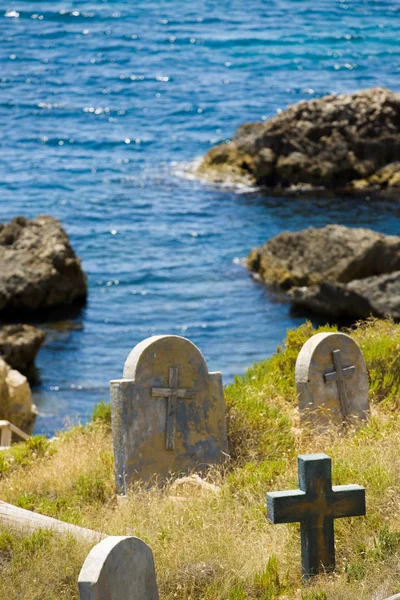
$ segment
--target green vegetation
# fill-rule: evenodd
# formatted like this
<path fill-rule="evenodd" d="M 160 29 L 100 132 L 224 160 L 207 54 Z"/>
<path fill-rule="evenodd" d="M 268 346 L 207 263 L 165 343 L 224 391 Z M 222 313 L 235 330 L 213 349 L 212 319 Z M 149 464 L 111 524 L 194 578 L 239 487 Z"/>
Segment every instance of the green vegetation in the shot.
<path fill-rule="evenodd" d="M 76 427 L 50 442 L 39 436 L 0 454 L 0 496 L 2 500 L 64 520 L 111 534 L 137 535 L 150 544 L 154 552 L 161 600 L 376 600 L 400 591 L 399 561 L 400 557 L 400 418 L 399 414 L 400 390 L 400 326 L 388 321 L 368 320 L 349 332 L 362 347 L 370 379 L 371 419 L 359 429 L 331 430 L 322 435 L 300 427 L 296 405 L 294 366 L 301 345 L 316 332 L 309 323 L 289 333 L 282 348 L 271 358 L 255 365 L 225 389 L 231 458 L 229 463 L 208 472 L 207 479 L 219 486 L 219 494 L 197 488 L 178 492 L 169 485 L 162 489 L 146 490 L 135 484 L 125 503 L 118 503 L 115 496 L 109 406 L 103 402 L 95 408 L 91 424 Z M 307 585 L 301 584 L 299 524 L 272 526 L 265 518 L 265 495 L 267 491 L 297 487 L 297 454 L 321 451 L 333 457 L 333 484 L 359 483 L 367 488 L 367 517 L 336 520 L 337 568 L 334 574 L 319 577 Z M 89 546 L 68 538 L 58 538 L 46 532 L 24 535 L 0 529 L 0 600 L 57 600 L 78 598 L 76 580 Z M 333 331 L 329 326 L 317 331 Z"/>
<path fill-rule="evenodd" d="M 11 533 L 3 529 L 0 533 L 0 567 L 1 571 L 0 584 L 0 598 L 17 598 L 35 600 L 49 599 L 54 600 L 78 600 L 79 596 L 76 581 L 76 567 L 79 562 L 83 562 L 89 549 L 89 544 L 79 543 L 72 538 L 67 537 L 63 538 L 57 537 L 46 531 L 39 531 L 26 535 L 16 532 Z"/>
<path fill-rule="evenodd" d="M 95 406 L 92 415 L 92 423 L 101 423 L 111 428 L 111 405 L 102 400 Z"/>

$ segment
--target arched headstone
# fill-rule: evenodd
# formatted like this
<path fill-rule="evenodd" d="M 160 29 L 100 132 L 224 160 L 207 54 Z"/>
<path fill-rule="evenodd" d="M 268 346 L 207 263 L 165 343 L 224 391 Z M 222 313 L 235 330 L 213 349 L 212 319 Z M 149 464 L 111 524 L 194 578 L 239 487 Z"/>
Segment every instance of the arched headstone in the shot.
<path fill-rule="evenodd" d="M 318 426 L 322 426 L 332 423 L 339 425 L 345 421 L 366 420 L 369 411 L 368 390 L 368 376 L 363 356 L 357 343 L 348 335 L 341 333 L 318 333 L 311 337 L 303 346 L 296 361 L 295 374 L 297 392 L 301 419 L 313 422 Z"/>
<path fill-rule="evenodd" d="M 93 547 L 86 559 L 80 573 L 78 581 L 80 600 L 159 600 L 152 549 L 137 537 L 116 537 L 110 536 Z"/>
<path fill-rule="evenodd" d="M 184 473 L 223 461 L 226 457 L 228 450 L 222 377 L 220 373 L 209 373 L 204 357 L 196 346 L 187 339 L 179 336 L 154 336 L 138 344 L 129 355 L 124 366 L 123 379 L 111 381 L 112 421 L 117 493 L 125 493 L 128 486 L 135 480 L 149 481 L 155 474 L 161 480 L 170 473 Z"/>

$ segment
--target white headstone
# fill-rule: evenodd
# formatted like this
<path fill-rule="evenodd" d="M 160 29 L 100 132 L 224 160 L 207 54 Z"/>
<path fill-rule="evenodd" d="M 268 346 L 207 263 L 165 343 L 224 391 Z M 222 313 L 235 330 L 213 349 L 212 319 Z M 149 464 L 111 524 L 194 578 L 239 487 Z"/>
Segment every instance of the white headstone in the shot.
<path fill-rule="evenodd" d="M 366 419 L 369 411 L 368 388 L 368 376 L 363 356 L 357 343 L 348 335 L 341 333 L 318 333 L 313 336 L 305 343 L 298 356 L 295 369 L 296 386 L 301 419 L 306 421 L 310 421 L 318 426 L 323 426 L 331 423 L 339 425 L 345 421 L 349 422 Z"/>
<path fill-rule="evenodd" d="M 221 373 L 209 373 L 205 360 L 198 348 L 187 339 L 179 336 L 154 336 L 143 341 L 132 350 L 126 361 L 122 380 L 111 381 L 112 422 L 117 493 L 125 493 L 128 486 L 135 480 L 149 481 L 155 476 L 161 480 L 171 473 L 188 473 L 195 469 L 201 469 L 224 460 L 228 451 L 224 399 Z"/>
<path fill-rule="evenodd" d="M 80 573 L 78 581 L 80 600 L 159 600 L 152 549 L 137 537 L 108 537 L 92 548 L 84 563 Z"/>

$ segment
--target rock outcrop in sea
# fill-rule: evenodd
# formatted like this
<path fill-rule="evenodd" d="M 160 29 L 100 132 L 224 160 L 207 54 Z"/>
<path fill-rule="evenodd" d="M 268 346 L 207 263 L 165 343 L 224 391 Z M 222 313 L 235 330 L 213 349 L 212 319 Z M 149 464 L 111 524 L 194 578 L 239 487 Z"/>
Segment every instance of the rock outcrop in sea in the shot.
<path fill-rule="evenodd" d="M 0 330 L 0 357 L 4 359 L 11 367 L 26 374 L 31 370 L 34 365 L 35 358 L 38 351 L 45 338 L 45 333 L 41 330 L 31 325 L 23 324 L 4 325 Z"/>
<path fill-rule="evenodd" d="M 82 269 L 80 259 L 76 257 L 68 238 L 59 221 L 52 217 L 44 215 L 31 220 L 24 217 L 16 217 L 6 225 L 0 224 L 0 310 L 11 314 L 24 311 L 35 311 L 62 305 L 68 305 L 85 300 L 87 293 L 87 278 Z"/>
<path fill-rule="evenodd" d="M 329 225 L 323 228 L 311 228 L 296 232 L 284 232 L 269 240 L 262 246 L 251 251 L 247 260 L 248 269 L 260 280 L 286 291 L 292 304 L 315 312 L 344 317 L 366 318 L 372 315 L 400 320 L 400 237 L 386 235 L 362 228 L 349 228 L 338 225 Z"/>
<path fill-rule="evenodd" d="M 199 175 L 215 182 L 227 182 L 264 186 L 277 190 L 287 189 L 300 190 L 318 188 L 353 191 L 367 189 L 400 188 L 400 94 L 383 88 L 373 88 L 352 94 L 332 95 L 299 103 L 284 110 L 266 122 L 250 123 L 240 126 L 231 141 L 211 148 L 197 169 Z"/>

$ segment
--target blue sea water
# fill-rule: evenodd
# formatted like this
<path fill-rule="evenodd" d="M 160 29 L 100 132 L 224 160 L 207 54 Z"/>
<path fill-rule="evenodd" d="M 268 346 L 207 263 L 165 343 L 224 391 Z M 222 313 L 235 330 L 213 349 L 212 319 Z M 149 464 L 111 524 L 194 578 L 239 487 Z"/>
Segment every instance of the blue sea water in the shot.
<path fill-rule="evenodd" d="M 150 335 L 170 333 L 187 336 L 202 349 L 211 370 L 222 370 L 225 383 L 259 359 L 267 358 L 283 340 L 287 329 L 301 323 L 305 317 L 293 315 L 287 302 L 252 280 L 240 262 L 252 247 L 283 231 L 336 222 L 370 227 L 386 233 L 400 234 L 400 206 L 398 200 L 311 197 L 301 198 L 268 197 L 255 190 L 220 189 L 183 176 L 188 165 L 214 144 L 230 138 L 241 122 L 266 119 L 293 103 L 334 92 L 349 92 L 377 85 L 400 90 L 400 5 L 398 0 L 228 0 L 188 2 L 184 0 L 134 1 L 5 0 L 0 6 L 0 223 L 20 214 L 30 217 L 45 213 L 61 219 L 90 279 L 88 306 L 67 321 L 41 324 L 49 334 L 37 360 L 42 382 L 33 392 L 40 411 L 35 432 L 50 435 L 68 420 L 87 420 L 96 401 L 108 398 L 109 379 L 121 377 L 124 358 L 135 344 Z"/>

